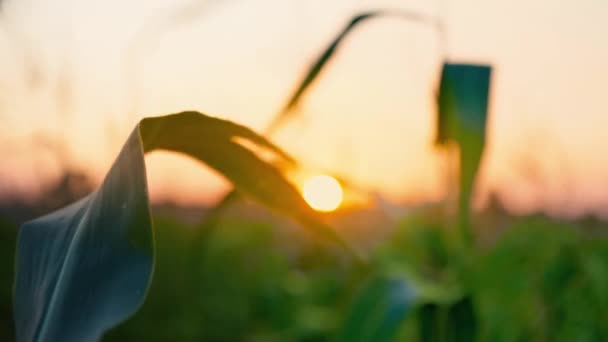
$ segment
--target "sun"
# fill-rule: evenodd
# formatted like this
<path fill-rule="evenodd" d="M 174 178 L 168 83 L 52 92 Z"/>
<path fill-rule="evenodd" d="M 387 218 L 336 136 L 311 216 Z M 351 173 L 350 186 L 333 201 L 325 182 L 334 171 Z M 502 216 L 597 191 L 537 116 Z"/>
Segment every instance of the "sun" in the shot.
<path fill-rule="evenodd" d="M 326 175 L 317 175 L 307 180 L 303 187 L 303 196 L 304 198 L 312 208 L 318 211 L 329 212 L 338 208 L 342 202 L 343 198 L 343 191 L 339 182 L 333 177 Z"/>

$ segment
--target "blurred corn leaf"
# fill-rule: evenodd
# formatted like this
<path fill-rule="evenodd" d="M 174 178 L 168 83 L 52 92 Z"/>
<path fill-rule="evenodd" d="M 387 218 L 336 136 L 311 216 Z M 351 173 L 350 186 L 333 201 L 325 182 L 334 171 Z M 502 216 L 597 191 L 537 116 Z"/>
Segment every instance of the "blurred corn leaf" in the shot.
<path fill-rule="evenodd" d="M 445 63 L 442 70 L 439 93 L 439 115 L 437 135 L 437 143 L 443 144 L 450 140 L 455 141 L 461 144 L 466 142 L 466 138 L 470 135 L 477 135 L 483 145 L 487 118 L 488 98 L 490 83 L 491 67 L 483 65 Z"/>
<path fill-rule="evenodd" d="M 283 108 L 275 118 L 269 127 L 268 132 L 272 133 L 285 122 L 303 97 L 306 92 L 328 64 L 343 41 L 358 25 L 370 19 L 379 17 L 392 16 L 409 21 L 420 22 L 434 25 L 438 24 L 434 20 L 426 16 L 413 12 L 398 10 L 376 10 L 362 13 L 355 15 L 315 60 L 310 65 L 307 72 L 296 88 Z"/>
<path fill-rule="evenodd" d="M 265 139 L 243 126 L 194 112 L 184 112 L 179 114 L 143 119 L 130 136 L 99 189 L 83 199 L 65 208 L 25 224 L 20 230 L 16 255 L 16 270 L 14 300 L 17 340 L 22 341 L 83 341 L 98 340 L 104 332 L 134 314 L 144 301 L 154 267 L 154 249 L 152 224 L 149 212 L 144 156 L 144 152 L 160 149 L 181 152 L 210 166 L 232 181 L 237 188 L 268 206 L 293 217 L 316 229 L 319 233 L 336 241 L 342 242 L 333 230 L 316 220 L 314 212 L 303 200 L 294 186 L 287 181 L 277 169 L 234 140 L 238 137 L 273 152 L 275 156 L 286 159 L 286 155 Z"/>
<path fill-rule="evenodd" d="M 346 342 L 367 341 L 374 341 L 378 342 L 393 341 L 408 313 L 414 305 L 415 293 L 404 278 L 393 276 L 382 276 L 373 279 L 363 290 L 356 300 L 349 314 L 337 340 Z"/>
<path fill-rule="evenodd" d="M 463 241 L 467 244 L 473 241 L 473 237 L 470 228 L 470 203 L 475 180 L 480 164 L 485 145 L 485 141 L 489 91 L 490 85 L 491 67 L 482 65 L 445 63 L 442 70 L 438 102 L 438 125 L 436 142 L 441 145 L 451 141 L 458 144 L 460 151 L 459 197 L 458 201 L 459 213 L 459 225 Z"/>

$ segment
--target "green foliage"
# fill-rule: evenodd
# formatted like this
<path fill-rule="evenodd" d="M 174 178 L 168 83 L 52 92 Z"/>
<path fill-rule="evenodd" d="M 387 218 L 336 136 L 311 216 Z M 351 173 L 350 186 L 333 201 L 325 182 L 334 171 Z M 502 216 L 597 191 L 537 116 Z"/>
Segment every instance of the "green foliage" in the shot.
<path fill-rule="evenodd" d="M 500 341 L 542 340 L 559 341 L 602 341 L 608 334 L 606 322 L 608 318 L 608 241 L 586 237 L 571 225 L 550 223 L 541 219 L 532 219 L 518 222 L 480 261 L 476 275 L 475 288 L 480 314 L 485 320 L 483 334 L 486 339 Z"/>
<path fill-rule="evenodd" d="M 373 266 L 363 270 L 343 260 L 331 249 L 318 249 L 303 235 L 287 235 L 283 228 L 262 220 L 241 219 L 230 215 L 221 217 L 216 228 L 202 240 L 198 238 L 199 230 L 208 227 L 186 226 L 167 218 L 155 218 L 156 264 L 148 297 L 138 313 L 103 337 L 108 341 L 138 340 L 153 341 L 179 340 L 184 341 L 331 341 L 343 334 L 344 330 L 372 279 L 396 277 L 407 280 L 414 291 L 425 291 L 421 286 L 436 286 L 430 293 L 436 295 L 416 299 L 397 332 L 396 341 L 524 341 L 535 340 L 558 341 L 603 341 L 608 334 L 605 323 L 608 317 L 608 239 L 599 237 L 591 238 L 574 226 L 537 217 L 521 218 L 491 245 L 483 246 L 480 252 L 464 253 L 457 246 L 455 233 L 445 228 L 442 217 L 435 212 L 413 213 L 404 220 L 384 245 L 373 253 Z M 8 281 L 12 275 L 12 258 L 6 256 L 2 272 L 3 303 L 0 312 L 10 313 L 10 285 Z M 9 253 L 14 244 L 14 227 L 6 224 L 2 227 L 0 253 Z M 11 341 L 11 329 L 1 328 L 0 340 Z M 364 311 L 373 318 L 379 300 Z"/>
<path fill-rule="evenodd" d="M 430 296 L 426 301 L 422 292 L 417 312 L 407 330 L 401 335 L 404 340 L 435 341 L 470 341 L 476 339 L 483 341 L 526 341 L 535 340 L 558 341 L 603 341 L 608 334 L 605 323 L 608 316 L 608 238 L 586 236 L 579 226 L 554 221 L 541 217 L 519 218 L 494 245 L 486 246 L 480 251 L 460 249 L 456 235 L 442 224 L 435 212 L 412 215 L 378 253 L 383 266 L 405 271 L 441 285 L 439 290 L 451 295 Z M 427 284 L 421 284 L 414 279 L 412 285 L 422 291 Z"/>
<path fill-rule="evenodd" d="M 148 299 L 138 314 L 106 336 L 105 340 L 135 340 L 158 341 L 174 340 L 187 341 L 247 341 L 326 340 L 335 328 L 339 317 L 336 312 L 342 297 L 341 292 L 352 274 L 352 267 L 345 267 L 334 258 L 319 250 L 288 256 L 285 252 L 286 248 L 291 252 L 308 248 L 303 235 L 296 239 L 282 240 L 277 228 L 266 223 L 229 217 L 219 222 L 215 230 L 202 241 L 196 239 L 197 231 L 191 227 L 186 227 L 164 219 L 157 220 L 157 265 Z M 151 322 L 162 324 L 162 329 L 150 329 Z M 202 230 L 209 227 L 195 227 Z"/>
<path fill-rule="evenodd" d="M 414 303 L 415 295 L 407 280 L 399 277 L 390 277 L 383 276 L 373 279 L 364 287 L 364 291 L 358 295 L 356 300 L 338 337 L 338 341 L 389 341 L 393 340 L 402 326 L 403 322 Z"/>

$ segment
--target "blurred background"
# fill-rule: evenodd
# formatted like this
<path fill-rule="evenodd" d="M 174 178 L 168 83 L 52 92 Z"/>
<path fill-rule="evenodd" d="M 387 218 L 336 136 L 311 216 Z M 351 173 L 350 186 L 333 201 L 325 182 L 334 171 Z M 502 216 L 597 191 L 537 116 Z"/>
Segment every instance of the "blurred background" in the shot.
<path fill-rule="evenodd" d="M 386 8 L 413 11 L 441 21 L 443 32 L 428 24 L 406 22 L 389 17 L 367 22 L 353 31 L 287 121 L 270 138 L 307 167 L 290 176 L 299 188 L 321 173 L 349 180 L 337 208 L 323 215 L 348 238 L 369 253 L 378 271 L 394 268 L 412 270 L 427 280 L 466 289 L 461 301 L 420 305 L 399 331 L 400 340 L 449 340 L 464 330 L 462 339 L 513 341 L 528 340 L 601 341 L 608 337 L 608 244 L 605 239 L 608 215 L 608 160 L 606 136 L 608 105 L 602 94 L 608 74 L 608 3 L 600 0 L 477 1 L 469 0 L 404 1 L 164 0 L 140 1 L 4 0 L 0 2 L 0 214 L 1 255 L 0 340 L 13 340 L 11 289 L 17 228 L 21 223 L 63 206 L 95 190 L 140 118 L 191 109 L 233 120 L 263 132 L 285 103 L 313 61 L 355 13 Z M 214 209 L 231 187 L 220 175 L 189 159 L 164 151 L 145 157 L 157 231 L 158 263 L 151 294 L 140 313 L 108 335 L 106 340 L 325 341 L 335 337 L 360 290 L 372 276 L 360 272 L 333 251 L 320 248 L 299 225 L 244 199 L 235 200 L 220 213 Z M 436 97 L 441 68 L 445 60 L 493 65 L 486 144 L 473 198 L 473 225 L 478 237 L 478 249 L 464 253 L 454 246 L 450 220 L 453 159 L 448 151 L 434 145 L 437 121 Z M 331 191 L 321 185 L 317 198 L 325 199 Z M 442 336 L 432 337 L 433 326 L 441 326 Z"/>

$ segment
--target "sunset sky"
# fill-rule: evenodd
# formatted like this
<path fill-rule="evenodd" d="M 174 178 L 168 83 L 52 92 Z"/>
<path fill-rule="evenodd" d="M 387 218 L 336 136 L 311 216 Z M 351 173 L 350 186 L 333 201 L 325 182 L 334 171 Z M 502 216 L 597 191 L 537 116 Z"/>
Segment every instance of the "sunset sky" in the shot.
<path fill-rule="evenodd" d="M 608 93 L 608 2 L 601 0 L 517 0 L 509 1 L 455 0 L 417 1 L 346 0 L 334 1 L 251 0 L 174 1 L 4 0 L 0 17 L 0 146 L 3 156 L 0 165 L 0 193 L 34 193 L 61 172 L 54 153 L 43 147 L 41 141 L 55 140 L 67 147 L 64 159 L 101 179 L 139 118 L 192 109 L 238 121 L 261 132 L 285 101 L 309 63 L 357 11 L 380 8 L 399 8 L 417 11 L 444 19 L 447 34 L 444 47 L 434 28 L 387 18 L 368 22 L 354 32 L 298 111 L 299 115 L 272 139 L 310 167 L 337 172 L 398 202 L 437 201 L 445 197 L 445 158 L 434 146 L 434 96 L 445 47 L 449 61 L 489 63 L 494 67 L 490 101 L 489 142 L 478 189 L 477 204 L 482 205 L 491 191 L 497 191 L 513 211 L 526 212 L 542 208 L 555 214 L 570 215 L 591 212 L 608 216 Z M 221 179 L 188 159 L 157 152 L 147 158 L 151 192 L 153 199 L 171 199 L 183 203 L 212 203 L 227 187 Z"/>

